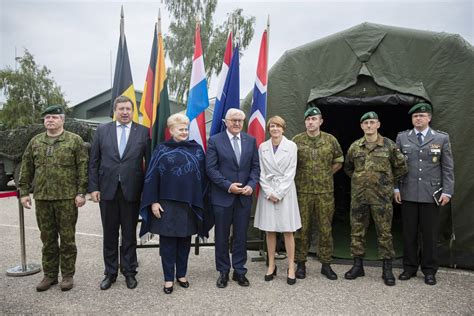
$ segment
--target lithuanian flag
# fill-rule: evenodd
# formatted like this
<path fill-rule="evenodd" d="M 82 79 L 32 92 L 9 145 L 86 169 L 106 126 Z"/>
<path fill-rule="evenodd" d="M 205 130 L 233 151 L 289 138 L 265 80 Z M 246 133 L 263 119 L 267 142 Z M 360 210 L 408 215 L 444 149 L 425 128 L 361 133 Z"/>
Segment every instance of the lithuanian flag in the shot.
<path fill-rule="evenodd" d="M 124 32 L 124 19 L 123 6 L 121 11 L 120 32 L 120 36 L 117 55 L 116 62 L 112 92 L 111 107 L 110 116 L 115 118 L 114 116 L 113 105 L 114 101 L 118 96 L 123 95 L 129 97 L 133 104 L 133 121 L 138 123 L 138 111 L 136 102 L 136 98 L 131 71 L 129 57 L 128 53 L 127 44 Z"/>
<path fill-rule="evenodd" d="M 150 60 L 140 106 L 140 111 L 142 114 L 142 124 L 150 129 L 151 147 L 152 150 L 161 142 L 170 138 L 169 130 L 166 128 L 167 124 L 167 120 L 170 115 L 170 108 L 169 103 L 167 79 L 165 63 L 165 55 L 161 30 L 161 19 L 159 16 L 158 21 L 155 25 L 153 43 Z"/>

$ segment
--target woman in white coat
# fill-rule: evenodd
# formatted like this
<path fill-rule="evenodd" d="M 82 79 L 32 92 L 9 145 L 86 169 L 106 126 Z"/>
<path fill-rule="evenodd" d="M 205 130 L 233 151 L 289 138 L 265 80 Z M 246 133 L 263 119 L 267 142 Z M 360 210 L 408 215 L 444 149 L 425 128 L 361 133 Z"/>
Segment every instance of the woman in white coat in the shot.
<path fill-rule="evenodd" d="M 288 259 L 287 282 L 290 286 L 296 283 L 295 272 L 294 255 L 295 251 L 294 232 L 301 227 L 301 222 L 294 179 L 296 170 L 297 160 L 297 147 L 295 143 L 287 139 L 283 134 L 286 127 L 285 121 L 280 116 L 275 116 L 269 119 L 267 126 L 271 138 L 260 145 L 259 150 L 260 170 L 260 186 L 261 190 L 258 198 L 254 226 L 266 232 L 266 237 L 268 252 L 269 263 L 267 272 L 265 276 L 265 281 L 270 281 L 276 276 L 277 270 L 275 263 L 276 239 L 276 232 L 282 232 L 284 235 L 285 247 Z"/>

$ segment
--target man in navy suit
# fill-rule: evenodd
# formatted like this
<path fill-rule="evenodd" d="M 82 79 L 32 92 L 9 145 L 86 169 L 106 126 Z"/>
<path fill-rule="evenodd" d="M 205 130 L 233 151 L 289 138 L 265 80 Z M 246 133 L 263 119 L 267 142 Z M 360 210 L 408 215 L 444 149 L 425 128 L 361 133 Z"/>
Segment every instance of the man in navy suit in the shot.
<path fill-rule="evenodd" d="M 206 159 L 206 170 L 211 183 L 211 201 L 215 218 L 215 252 L 216 268 L 220 274 L 216 284 L 218 288 L 225 288 L 228 282 L 231 263 L 229 256 L 229 238 L 231 224 L 233 228 L 232 266 L 234 270 L 232 279 L 242 286 L 249 286 L 249 282 L 245 275 L 247 271 L 245 266 L 247 258 L 246 247 L 247 233 L 252 203 L 252 194 L 259 180 L 260 171 L 258 153 L 255 139 L 242 131 L 246 113 L 238 109 L 230 108 L 226 114 L 225 120 L 226 130 L 209 138 Z"/>
<path fill-rule="evenodd" d="M 105 277 L 99 286 L 103 290 L 107 290 L 116 281 L 119 264 L 119 253 L 118 248 L 119 230 L 121 229 L 120 264 L 122 272 L 126 279 L 127 288 L 133 289 L 137 286 L 136 273 L 137 264 L 136 245 L 136 227 L 138 219 L 139 207 L 144 178 L 144 160 L 149 144 L 149 132 L 147 128 L 132 122 L 133 114 L 133 103 L 127 96 L 119 96 L 114 102 L 114 112 L 116 120 L 99 126 L 95 134 L 91 150 L 89 165 L 89 191 L 94 202 L 99 202 L 103 229 L 103 252 L 105 268 Z"/>

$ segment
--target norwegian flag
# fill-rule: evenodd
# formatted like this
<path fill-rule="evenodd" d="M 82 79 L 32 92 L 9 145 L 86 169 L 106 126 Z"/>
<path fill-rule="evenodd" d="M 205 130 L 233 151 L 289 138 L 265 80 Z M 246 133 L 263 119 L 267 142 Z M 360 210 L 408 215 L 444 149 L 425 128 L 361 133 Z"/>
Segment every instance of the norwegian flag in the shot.
<path fill-rule="evenodd" d="M 257 149 L 265 138 L 266 105 L 267 97 L 267 81 L 268 77 L 267 70 L 268 35 L 266 29 L 263 33 L 260 48 L 257 70 L 257 75 L 253 93 L 253 97 L 248 127 L 248 133 L 256 138 Z"/>
<path fill-rule="evenodd" d="M 209 105 L 207 85 L 200 35 L 200 27 L 197 23 L 195 31 L 195 47 L 192 70 L 190 86 L 187 105 L 187 110 L 186 114 L 190 120 L 189 131 L 189 139 L 194 140 L 201 145 L 205 152 L 207 147 L 206 140 L 205 111 Z"/>

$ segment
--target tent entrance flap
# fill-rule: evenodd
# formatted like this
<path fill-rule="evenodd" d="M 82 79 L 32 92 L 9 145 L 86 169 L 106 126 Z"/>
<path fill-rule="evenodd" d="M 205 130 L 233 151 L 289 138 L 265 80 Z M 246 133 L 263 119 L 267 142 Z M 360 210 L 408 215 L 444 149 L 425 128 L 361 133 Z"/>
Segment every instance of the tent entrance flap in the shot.
<path fill-rule="evenodd" d="M 364 135 L 360 125 L 359 120 L 362 115 L 369 111 L 376 111 L 382 124 L 378 133 L 395 141 L 398 132 L 412 127 L 410 118 L 407 114 L 413 102 L 408 95 L 409 102 L 395 103 L 392 97 L 382 96 L 372 97 L 377 102 L 361 102 L 361 98 L 338 98 L 344 102 L 334 102 L 338 97 L 325 98 L 325 100 L 315 100 L 314 104 L 318 106 L 323 114 L 323 123 L 321 129 L 335 136 L 340 143 L 345 156 L 350 144 Z M 334 177 L 334 190 L 336 210 L 333 221 L 334 256 L 340 258 L 350 258 L 350 180 L 341 169 Z M 402 234 L 401 214 L 399 205 L 394 204 L 394 213 L 392 227 L 393 240 L 397 258 L 402 256 Z M 375 226 L 372 222 L 367 233 L 366 260 L 378 260 L 377 244 Z"/>

